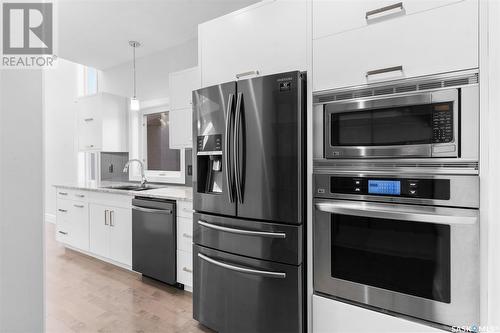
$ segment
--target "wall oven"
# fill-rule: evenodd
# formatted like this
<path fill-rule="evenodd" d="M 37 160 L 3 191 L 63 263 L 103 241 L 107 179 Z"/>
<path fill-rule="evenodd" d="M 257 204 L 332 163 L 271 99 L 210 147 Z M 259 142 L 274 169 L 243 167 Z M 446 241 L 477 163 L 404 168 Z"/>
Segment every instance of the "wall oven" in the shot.
<path fill-rule="evenodd" d="M 445 176 L 360 173 L 315 174 L 314 225 L 314 291 L 319 294 L 447 326 L 478 324 L 479 316 L 479 222 L 478 216 L 479 184 L 478 176 L 467 175 Z"/>
<path fill-rule="evenodd" d="M 323 157 L 327 159 L 426 158 L 459 158 L 478 159 L 479 91 L 477 84 L 477 74 L 471 73 L 459 76 L 433 77 L 424 79 L 412 79 L 390 84 L 382 84 L 356 89 L 315 94 L 314 98 L 316 108 L 320 108 L 322 126 L 315 125 L 322 136 Z"/>

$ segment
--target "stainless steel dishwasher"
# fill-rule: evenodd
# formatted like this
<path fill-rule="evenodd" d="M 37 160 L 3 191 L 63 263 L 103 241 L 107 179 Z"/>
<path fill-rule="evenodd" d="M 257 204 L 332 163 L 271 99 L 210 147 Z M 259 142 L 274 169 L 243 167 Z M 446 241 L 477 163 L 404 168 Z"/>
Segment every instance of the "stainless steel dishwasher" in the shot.
<path fill-rule="evenodd" d="M 133 270 L 141 273 L 145 276 L 170 284 L 176 284 L 176 205 L 175 201 L 171 201 L 158 199 L 139 197 L 135 197 L 132 201 L 132 266 Z"/>

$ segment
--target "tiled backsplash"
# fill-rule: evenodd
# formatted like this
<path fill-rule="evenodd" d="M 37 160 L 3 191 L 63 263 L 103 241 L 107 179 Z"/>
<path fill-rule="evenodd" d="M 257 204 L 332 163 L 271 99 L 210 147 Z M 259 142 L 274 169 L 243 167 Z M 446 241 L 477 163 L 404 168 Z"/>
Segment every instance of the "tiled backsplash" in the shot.
<path fill-rule="evenodd" d="M 125 152 L 101 152 L 101 181 L 128 181 L 129 179 L 128 173 L 124 173 L 123 169 L 126 163 L 129 159 L 129 153 Z"/>

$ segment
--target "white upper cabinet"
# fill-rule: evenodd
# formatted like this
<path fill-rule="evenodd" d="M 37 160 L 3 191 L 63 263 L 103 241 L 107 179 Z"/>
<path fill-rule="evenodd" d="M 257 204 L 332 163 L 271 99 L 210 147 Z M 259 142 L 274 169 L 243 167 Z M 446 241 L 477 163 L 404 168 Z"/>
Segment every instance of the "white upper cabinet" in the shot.
<path fill-rule="evenodd" d="M 408 0 L 404 1 L 392 0 L 352 0 L 348 1 L 328 0 L 313 0 L 313 38 L 318 38 L 378 23 L 396 18 L 400 16 L 409 15 L 419 12 L 455 3 L 464 0 Z"/>
<path fill-rule="evenodd" d="M 277 0 L 260 2 L 251 6 L 199 25 L 198 37 L 199 65 L 201 69 L 202 86 L 205 87 L 235 80 L 237 74 L 258 72 L 260 76 L 264 75 L 294 70 L 307 70 L 306 27 L 307 12 L 305 0 Z"/>
<path fill-rule="evenodd" d="M 106 93 L 100 93 L 95 95 L 82 97 L 78 99 L 78 125 L 78 146 L 80 151 L 97 150 L 111 152 L 123 152 L 128 151 L 128 134 L 127 99 L 122 97 Z"/>
<path fill-rule="evenodd" d="M 198 67 L 194 67 L 188 69 L 176 72 L 170 73 L 169 78 L 170 102 L 170 107 L 174 110 L 192 108 L 192 91 L 199 89 L 201 85 L 200 80 L 200 73 Z"/>
<path fill-rule="evenodd" d="M 170 101 L 170 106 L 169 119 L 170 123 L 169 136 L 169 147 L 172 149 L 192 148 L 192 91 L 201 88 L 199 67 L 194 67 L 182 71 L 171 73 L 169 77 Z"/>
<path fill-rule="evenodd" d="M 467 0 L 410 15 L 403 15 L 361 28 L 330 35 L 313 40 L 313 91 L 319 91 L 361 85 L 377 82 L 469 69 L 478 67 L 478 0 Z M 346 8 L 352 6 L 350 2 L 341 4 Z M 360 6 L 353 1 L 355 7 Z"/>

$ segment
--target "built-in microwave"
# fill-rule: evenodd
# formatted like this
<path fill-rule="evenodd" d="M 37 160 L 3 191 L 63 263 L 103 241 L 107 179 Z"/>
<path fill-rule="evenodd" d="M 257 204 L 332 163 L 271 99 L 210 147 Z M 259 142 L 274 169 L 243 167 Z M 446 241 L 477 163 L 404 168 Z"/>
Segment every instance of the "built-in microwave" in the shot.
<path fill-rule="evenodd" d="M 473 160 L 478 160 L 479 132 L 479 92 L 476 75 L 463 77 L 429 78 L 424 82 L 414 81 L 403 81 L 390 85 L 380 85 L 354 90 L 315 94 L 315 107 L 321 107 L 322 118 L 323 159 L 373 159 L 396 158 L 459 158 Z"/>

